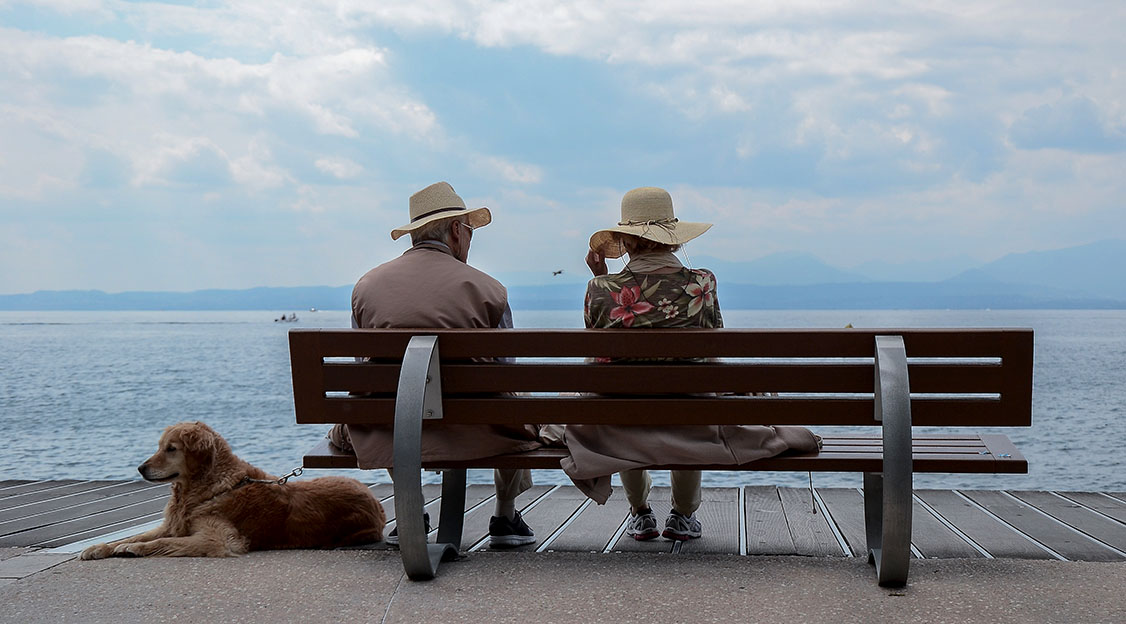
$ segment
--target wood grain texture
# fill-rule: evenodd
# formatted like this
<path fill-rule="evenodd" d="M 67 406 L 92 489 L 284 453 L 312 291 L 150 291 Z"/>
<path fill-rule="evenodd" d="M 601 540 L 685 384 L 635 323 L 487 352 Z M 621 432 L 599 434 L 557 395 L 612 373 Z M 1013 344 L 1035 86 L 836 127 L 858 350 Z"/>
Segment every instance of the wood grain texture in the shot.
<path fill-rule="evenodd" d="M 810 490 L 803 488 L 779 488 L 779 494 L 794 545 L 796 554 L 812 556 L 845 556 L 829 525 L 824 513 L 812 513 Z"/>
<path fill-rule="evenodd" d="M 1120 551 L 1126 551 L 1126 524 L 1099 514 L 1083 507 L 1073 501 L 1055 495 L 1049 492 L 1037 491 L 1012 491 L 1011 494 L 1019 499 L 1088 536 L 1092 537 Z"/>
<path fill-rule="evenodd" d="M 994 557 L 1003 558 L 1038 559 L 1050 559 L 1052 556 L 1002 522 L 1000 522 L 950 490 L 916 490 L 915 494 Z"/>
<path fill-rule="evenodd" d="M 745 505 L 747 536 L 747 554 L 768 555 L 790 554 L 796 551 L 777 487 L 771 486 L 746 486 L 745 491 Z"/>

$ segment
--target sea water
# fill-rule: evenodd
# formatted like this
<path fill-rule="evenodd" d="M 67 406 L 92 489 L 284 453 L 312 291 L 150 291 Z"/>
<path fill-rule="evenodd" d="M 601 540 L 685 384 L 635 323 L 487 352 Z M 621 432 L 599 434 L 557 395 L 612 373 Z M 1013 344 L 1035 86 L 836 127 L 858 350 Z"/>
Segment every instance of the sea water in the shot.
<path fill-rule="evenodd" d="M 0 312 L 0 479 L 137 479 L 136 467 L 153 452 L 163 427 L 180 421 L 203 420 L 220 432 L 242 458 L 272 473 L 283 474 L 300 464 L 302 454 L 324 434 L 328 426 L 294 424 L 287 332 L 294 327 L 348 327 L 347 311 L 303 312 L 295 322 L 277 322 L 283 311 L 204 311 L 182 312 L 117 311 L 113 312 Z M 1126 435 L 1126 310 L 1019 311 L 766 311 L 724 310 L 727 327 L 936 327 L 1032 327 L 1035 331 L 1034 413 L 1032 427 L 992 430 L 1009 435 L 1029 460 L 1028 475 L 915 475 L 915 487 L 1124 491 L 1126 480 L 1119 450 Z M 705 473 L 704 485 L 773 484 L 799 486 L 808 482 L 806 473 Z M 517 327 L 581 327 L 581 311 L 517 311 L 513 314 Z M 815 473 L 815 486 L 859 487 L 861 478 L 855 474 Z M 539 484 L 567 483 L 562 471 L 537 471 L 533 478 Z M 343 471 L 366 481 L 387 482 L 385 471 Z M 491 483 L 490 471 L 471 471 L 472 482 Z M 667 484 L 667 473 L 654 472 L 655 484 Z M 820 428 L 828 435 L 841 428 Z"/>

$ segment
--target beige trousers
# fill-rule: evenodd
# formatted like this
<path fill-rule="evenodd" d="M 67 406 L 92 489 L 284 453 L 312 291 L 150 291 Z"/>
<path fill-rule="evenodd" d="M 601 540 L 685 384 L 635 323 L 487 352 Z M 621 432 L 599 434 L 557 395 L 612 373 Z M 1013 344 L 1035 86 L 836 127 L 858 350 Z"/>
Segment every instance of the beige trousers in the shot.
<path fill-rule="evenodd" d="M 685 516 L 693 514 L 699 507 L 701 502 L 701 470 L 674 470 L 670 471 L 672 491 L 671 501 L 673 509 Z M 639 469 L 626 471 L 619 473 L 628 501 L 632 509 L 638 509 L 648 507 L 648 498 L 651 490 L 652 482 L 647 470 Z"/>
<path fill-rule="evenodd" d="M 533 484 L 530 469 L 494 469 L 494 483 L 497 499 L 504 501 L 514 501 L 518 495 L 531 488 Z M 388 467 L 387 471 L 393 482 L 394 480 L 393 469 Z"/>

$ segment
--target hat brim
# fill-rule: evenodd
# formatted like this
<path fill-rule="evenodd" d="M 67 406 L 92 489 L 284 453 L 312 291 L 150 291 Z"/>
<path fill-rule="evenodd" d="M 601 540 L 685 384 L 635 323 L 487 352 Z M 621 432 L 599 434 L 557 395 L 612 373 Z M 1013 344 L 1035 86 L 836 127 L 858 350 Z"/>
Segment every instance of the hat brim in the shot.
<path fill-rule="evenodd" d="M 491 222 L 491 213 L 487 207 L 482 207 L 473 209 L 460 209 L 453 211 L 438 213 L 397 228 L 391 231 L 391 239 L 395 240 L 404 235 L 436 221 L 464 216 L 468 218 L 469 225 L 475 229 L 487 225 Z"/>
<path fill-rule="evenodd" d="M 679 221 L 671 225 L 622 225 L 597 231 L 591 237 L 589 243 L 590 249 L 604 258 L 618 258 L 625 254 L 622 246 L 614 243 L 616 234 L 626 234 L 669 245 L 677 245 L 685 243 L 701 235 L 711 228 L 713 224 L 707 223 L 685 222 Z"/>

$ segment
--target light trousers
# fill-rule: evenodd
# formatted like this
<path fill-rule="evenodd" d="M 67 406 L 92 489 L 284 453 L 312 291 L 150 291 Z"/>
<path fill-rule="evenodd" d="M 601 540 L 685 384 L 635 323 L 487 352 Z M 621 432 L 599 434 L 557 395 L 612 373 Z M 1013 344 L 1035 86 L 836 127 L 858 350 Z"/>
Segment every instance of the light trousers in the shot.
<path fill-rule="evenodd" d="M 497 499 L 505 501 L 515 500 L 518 495 L 531 488 L 533 484 L 530 469 L 494 469 L 494 483 Z M 393 482 L 394 480 L 393 469 L 388 468 L 387 471 Z"/>
<path fill-rule="evenodd" d="M 701 471 L 697 470 L 670 470 L 672 491 L 671 500 L 673 509 L 685 516 L 689 516 L 699 508 L 701 501 Z M 648 498 L 651 490 L 652 482 L 647 470 L 639 469 L 626 471 L 619 473 L 628 501 L 632 509 L 639 509 L 649 507 Z"/>

